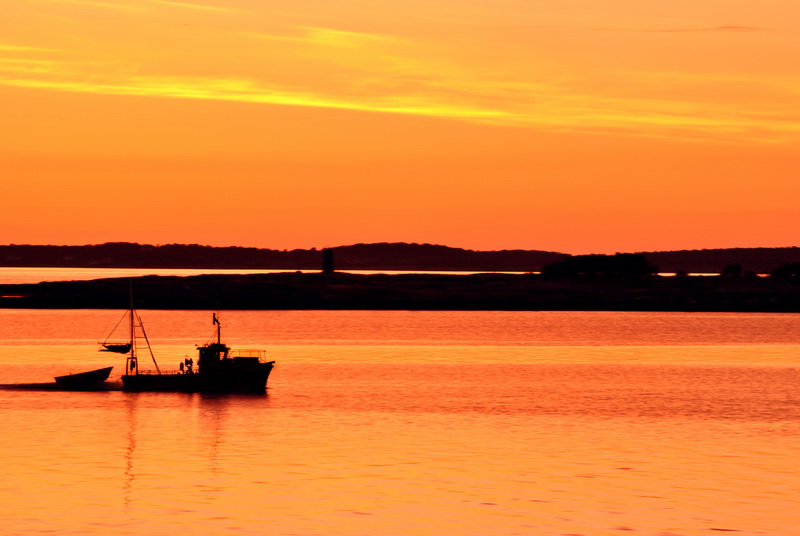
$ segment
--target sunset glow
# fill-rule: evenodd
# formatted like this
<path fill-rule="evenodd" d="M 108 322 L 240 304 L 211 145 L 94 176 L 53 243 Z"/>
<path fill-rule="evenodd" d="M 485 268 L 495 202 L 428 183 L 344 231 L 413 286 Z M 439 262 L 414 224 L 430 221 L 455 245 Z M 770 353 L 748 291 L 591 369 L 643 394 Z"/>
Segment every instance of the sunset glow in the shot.
<path fill-rule="evenodd" d="M 796 66 L 800 45 L 800 6 L 794 1 L 681 0 L 667 4 L 600 0 L 478 2 L 461 0 L 386 2 L 300 0 L 291 4 L 251 0 L 16 0 L 0 21 L 0 95 L 4 127 L 0 136 L 0 168 L 5 189 L 0 201 L 0 243 L 81 244 L 120 241 L 296 248 L 387 241 L 425 242 L 477 249 L 545 249 L 572 253 L 798 245 L 800 180 L 800 75 Z"/>

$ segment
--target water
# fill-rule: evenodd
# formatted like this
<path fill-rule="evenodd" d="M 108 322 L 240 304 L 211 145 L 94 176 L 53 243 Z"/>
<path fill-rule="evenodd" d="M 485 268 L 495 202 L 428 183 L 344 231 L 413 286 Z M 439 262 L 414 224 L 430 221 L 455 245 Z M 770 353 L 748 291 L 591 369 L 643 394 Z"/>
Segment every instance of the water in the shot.
<path fill-rule="evenodd" d="M 62 393 L 0 389 L 1 534 L 55 534 L 340 535 L 585 535 L 689 536 L 720 533 L 792 536 L 800 525 L 796 504 L 800 486 L 796 468 L 800 447 L 800 314 L 722 314 L 574 312 L 229 311 L 222 314 L 225 339 L 234 347 L 267 348 L 277 362 L 266 396 L 212 396 L 160 393 Z M 0 383 L 49 381 L 56 374 L 110 365 L 124 366 L 124 357 L 94 351 L 123 312 L 0 310 Z M 140 311 L 162 366 L 170 369 L 213 333 L 210 311 Z"/>
<path fill-rule="evenodd" d="M 79 281 L 106 278 L 139 277 L 152 275 L 167 276 L 193 276 L 207 274 L 235 275 L 240 274 L 260 274 L 294 272 L 313 273 L 320 270 L 254 269 L 207 269 L 129 268 L 74 268 L 52 267 L 0 267 L 0 284 L 26 284 L 42 282 L 63 281 Z M 347 273 L 367 275 L 374 274 L 412 274 L 465 275 L 488 272 L 458 271 L 434 271 L 416 270 L 412 271 L 398 270 L 346 270 Z M 704 273 L 689 273 L 693 276 L 716 276 L 720 274 Z M 514 272 L 504 271 L 495 273 L 515 274 L 534 273 L 539 272 Z M 660 276 L 675 276 L 675 272 L 659 273 Z"/>
<path fill-rule="evenodd" d="M 79 281 L 105 278 L 138 277 L 153 275 L 166 276 L 193 276 L 207 274 L 235 275 L 240 274 L 260 274 L 294 272 L 313 273 L 320 270 L 259 269 L 207 269 L 129 268 L 74 268 L 52 267 L 0 267 L 0 284 L 27 284 L 48 281 Z M 412 271 L 388 270 L 347 270 L 347 273 L 357 274 L 430 274 L 467 275 L 477 272 L 459 271 L 426 271 L 422 270 Z M 499 273 L 520 274 L 524 272 L 495 272 Z"/>
<path fill-rule="evenodd" d="M 138 277 L 153 275 L 170 276 L 191 276 L 207 274 L 252 274 L 285 272 L 289 270 L 259 270 L 237 269 L 176 269 L 154 268 L 74 268 L 52 267 L 0 267 L 0 284 L 27 284 L 48 281 L 80 281 L 107 278 Z"/>

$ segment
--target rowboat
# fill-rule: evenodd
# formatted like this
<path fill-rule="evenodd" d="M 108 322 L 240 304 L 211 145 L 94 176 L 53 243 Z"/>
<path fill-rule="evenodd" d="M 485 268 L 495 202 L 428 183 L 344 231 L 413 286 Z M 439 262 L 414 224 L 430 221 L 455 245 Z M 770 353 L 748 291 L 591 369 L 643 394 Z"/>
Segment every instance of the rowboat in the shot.
<path fill-rule="evenodd" d="M 104 368 L 60 376 L 55 377 L 55 381 L 58 387 L 73 389 L 96 387 L 107 380 L 113 367 L 106 367 Z"/>

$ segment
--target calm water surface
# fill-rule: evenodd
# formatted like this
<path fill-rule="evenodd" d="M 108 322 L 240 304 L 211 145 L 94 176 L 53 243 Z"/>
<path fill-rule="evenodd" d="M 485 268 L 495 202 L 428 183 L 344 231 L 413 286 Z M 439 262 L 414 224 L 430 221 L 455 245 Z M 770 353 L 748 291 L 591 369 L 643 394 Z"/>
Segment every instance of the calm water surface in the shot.
<path fill-rule="evenodd" d="M 800 315 L 647 313 L 513 312 L 224 311 L 224 336 L 233 347 L 267 348 L 277 361 L 267 396 L 214 396 L 120 392 L 82 393 L 0 390 L 1 534 L 35 534 L 360 535 L 705 535 L 721 533 L 792 536 L 799 531 L 800 379 Z M 120 373 L 125 357 L 95 351 L 123 313 L 85 310 L 63 311 L 0 310 L 0 383 L 49 381 L 58 374 L 112 364 Z M 212 334 L 211 314 L 203 311 L 140 311 L 162 367 L 171 368 Z"/>

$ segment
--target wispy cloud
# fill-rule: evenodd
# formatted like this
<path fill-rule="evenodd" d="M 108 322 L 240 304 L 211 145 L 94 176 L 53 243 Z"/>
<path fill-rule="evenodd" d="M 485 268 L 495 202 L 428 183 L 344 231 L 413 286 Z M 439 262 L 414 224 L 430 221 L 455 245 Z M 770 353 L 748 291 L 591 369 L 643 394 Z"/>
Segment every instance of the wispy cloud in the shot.
<path fill-rule="evenodd" d="M 511 125 L 563 132 L 601 132 L 653 137 L 679 137 L 697 139 L 725 136 L 732 138 L 774 140 L 781 135 L 800 133 L 800 124 L 753 113 L 738 116 L 721 109 L 701 111 L 688 105 L 678 106 L 674 102 L 636 101 L 598 97 L 594 95 L 576 93 L 561 95 L 552 88 L 530 87 L 527 99 L 525 88 L 494 88 L 486 85 L 482 88 L 484 100 L 489 101 L 499 96 L 516 97 L 513 106 L 492 108 L 470 100 L 450 88 L 432 87 L 430 91 L 413 94 L 391 94 L 356 98 L 319 93 L 277 85 L 269 85 L 246 79 L 134 76 L 121 80 L 45 80 L 21 77 L 5 78 L 3 84 L 20 87 L 98 94 L 245 102 L 250 103 L 325 108 L 446 118 L 502 125 Z"/>
<path fill-rule="evenodd" d="M 61 62 L 50 60 L 0 58 L 0 73 L 6 72 L 17 73 L 34 73 L 48 75 L 58 71 L 63 64 Z M 1 78 L 0 83 L 2 83 Z"/>
<path fill-rule="evenodd" d="M 316 27 L 302 27 L 291 33 L 281 34 L 255 33 L 251 32 L 243 33 L 244 36 L 258 40 L 311 45 L 324 47 L 353 48 L 361 48 L 376 44 L 397 43 L 401 41 L 397 37 L 379 34 L 347 31 Z"/>
<path fill-rule="evenodd" d="M 769 31 L 769 28 L 731 25 L 722 25 L 713 27 L 704 27 L 662 28 L 648 28 L 644 29 L 630 28 L 623 28 L 603 27 L 589 28 L 593 31 L 604 32 L 645 33 L 695 33 L 718 32 L 723 32 L 744 33 Z"/>
<path fill-rule="evenodd" d="M 21 78 L 9 78 L 2 80 L 3 84 L 12 86 L 89 93 L 231 101 L 267 104 L 330 108 L 457 118 L 500 118 L 509 114 L 501 111 L 475 108 L 451 104 L 432 102 L 418 96 L 388 96 L 380 98 L 351 100 L 279 86 L 260 85 L 245 79 L 145 77 L 138 76 L 115 82 L 102 82 L 95 80 L 71 81 L 41 80 Z"/>
<path fill-rule="evenodd" d="M 800 128 L 792 115 L 765 100 L 744 108 L 731 99 L 721 103 L 709 96 L 749 81 L 735 77 L 692 80 L 692 74 L 647 72 L 614 73 L 615 84 L 611 85 L 564 71 L 558 65 L 542 67 L 510 63 L 518 69 L 496 68 L 484 58 L 475 61 L 471 56 L 442 52 L 426 42 L 390 35 L 311 26 L 278 32 L 233 32 L 225 37 L 228 48 L 246 50 L 249 56 L 237 57 L 238 62 L 225 61 L 196 63 L 209 72 L 204 76 L 179 75 L 143 61 L 106 61 L 92 53 L 52 55 L 52 49 L 0 43 L 0 85 L 55 91 L 162 98 L 229 101 L 423 116 L 561 132 L 602 132 L 634 136 L 773 141 L 795 138 Z M 797 97 L 791 81 L 772 89 L 786 103 Z M 754 91 L 762 91 L 770 81 L 749 79 Z M 691 93 L 694 87 L 703 87 L 701 93 Z"/>
<path fill-rule="evenodd" d="M 29 46 L 21 45 L 14 45 L 0 42 L 0 52 L 54 52 L 58 50 L 51 48 Z"/>
<path fill-rule="evenodd" d="M 150 11 L 150 7 L 165 6 L 186 9 L 212 12 L 223 13 L 236 13 L 241 11 L 233 8 L 189 2 L 183 2 L 175 0 L 115 0 L 111 1 L 95 0 L 40 0 L 48 3 L 72 5 L 132 12 L 143 12 Z"/>
<path fill-rule="evenodd" d="M 166 0 L 146 0 L 149 2 L 156 4 L 195 10 L 215 12 L 223 12 L 232 13 L 239 12 L 239 10 L 225 7 L 213 6 L 203 4 L 199 4 Z"/>
<path fill-rule="evenodd" d="M 659 33 L 685 33 L 708 32 L 750 32 L 765 31 L 765 28 L 742 26 L 737 26 L 730 25 L 726 26 L 721 26 L 705 28 L 673 28 L 640 30 L 644 32 Z"/>
<path fill-rule="evenodd" d="M 390 36 L 379 34 L 347 31 L 317 27 L 303 27 L 307 41 L 314 44 L 326 46 L 332 46 L 350 48 L 358 48 L 375 44 L 376 43 L 397 43 L 398 39 Z"/>
<path fill-rule="evenodd" d="M 44 0 L 44 1 L 55 4 L 64 4 L 82 6 L 104 9 L 132 12 L 141 12 L 146 10 L 140 6 L 133 5 L 129 2 L 106 2 L 99 0 Z"/>

